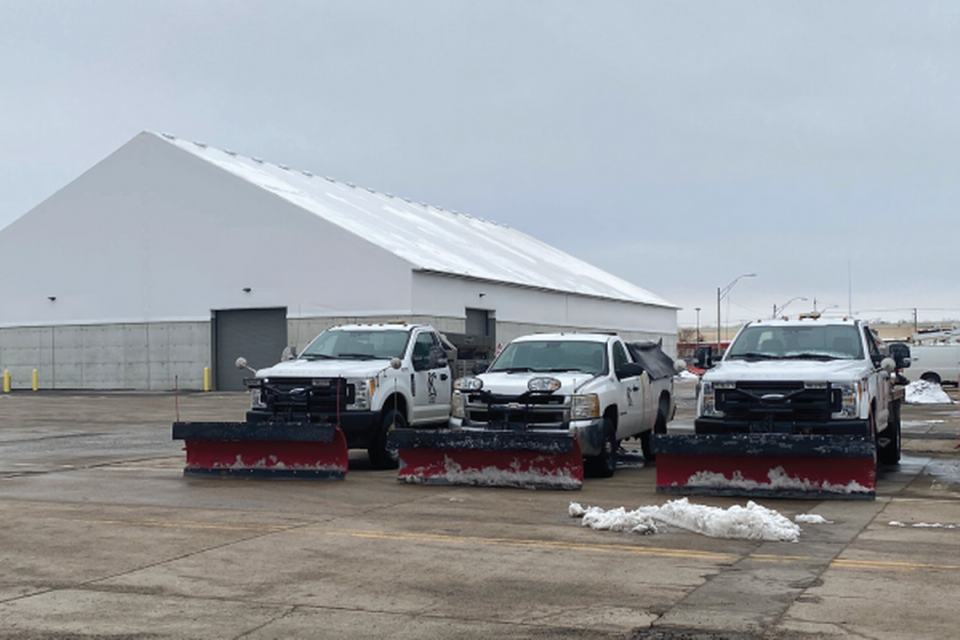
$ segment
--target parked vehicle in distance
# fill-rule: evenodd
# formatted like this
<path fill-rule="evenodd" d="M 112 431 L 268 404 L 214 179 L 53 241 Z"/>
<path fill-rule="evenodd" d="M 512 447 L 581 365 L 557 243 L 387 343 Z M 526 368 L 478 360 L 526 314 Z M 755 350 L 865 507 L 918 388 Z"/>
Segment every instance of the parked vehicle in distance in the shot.
<path fill-rule="evenodd" d="M 938 384 L 958 385 L 960 377 L 960 344 L 935 344 L 927 345 L 909 344 L 911 366 L 903 372 L 906 378 L 910 382 L 922 380 Z"/>

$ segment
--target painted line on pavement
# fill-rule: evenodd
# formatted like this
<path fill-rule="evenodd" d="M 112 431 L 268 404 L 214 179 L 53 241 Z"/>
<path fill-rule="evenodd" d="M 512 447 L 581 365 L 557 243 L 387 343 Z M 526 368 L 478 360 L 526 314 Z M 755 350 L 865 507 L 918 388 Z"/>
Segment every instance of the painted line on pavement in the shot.
<path fill-rule="evenodd" d="M 451 544 L 478 544 L 496 546 L 509 546 L 540 549 L 609 552 L 624 552 L 640 555 L 676 558 L 695 559 L 727 563 L 738 560 L 740 556 L 733 554 L 688 550 L 642 547 L 618 544 L 595 544 L 511 538 L 489 538 L 473 536 L 458 536 L 443 534 L 409 533 L 380 531 L 358 531 L 331 531 L 326 534 L 368 539 L 413 541 L 422 542 L 437 542 Z"/>
<path fill-rule="evenodd" d="M 449 544 L 474 544 L 538 549 L 603 552 L 621 552 L 645 556 L 699 560 L 732 564 L 742 557 L 735 554 L 679 549 L 656 548 L 619 544 L 598 544 L 511 538 L 494 538 L 440 534 L 379 531 L 366 530 L 324 531 L 328 535 L 380 540 L 431 542 Z M 82 523 L 205 530 L 216 531 L 240 531 L 277 533 L 303 528 L 307 523 L 287 525 L 253 524 L 246 525 L 165 521 L 86 520 L 75 520 Z M 829 567 L 888 571 L 947 570 L 960 570 L 960 565 L 903 562 L 897 561 L 863 560 L 838 558 L 830 561 Z M 746 558 L 761 562 L 784 563 L 817 561 L 817 557 L 800 555 L 748 554 Z"/>
<path fill-rule="evenodd" d="M 93 524 L 122 525 L 148 527 L 195 529 L 204 530 L 239 531 L 266 532 L 281 532 L 304 526 L 302 524 L 294 525 L 282 525 L 256 524 L 244 525 L 209 523 L 197 523 L 166 521 L 139 521 L 117 520 L 84 520 L 74 520 L 74 522 Z"/>

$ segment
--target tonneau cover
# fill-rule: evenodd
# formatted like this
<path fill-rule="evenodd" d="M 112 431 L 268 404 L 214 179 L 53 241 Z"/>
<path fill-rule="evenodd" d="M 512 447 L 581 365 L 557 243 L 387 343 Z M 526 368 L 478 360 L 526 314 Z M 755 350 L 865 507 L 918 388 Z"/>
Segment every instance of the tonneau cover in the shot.
<path fill-rule="evenodd" d="M 626 344 L 635 362 L 640 363 L 648 373 L 651 379 L 658 379 L 670 377 L 675 375 L 674 361 L 663 351 L 659 342 L 635 342 Z"/>

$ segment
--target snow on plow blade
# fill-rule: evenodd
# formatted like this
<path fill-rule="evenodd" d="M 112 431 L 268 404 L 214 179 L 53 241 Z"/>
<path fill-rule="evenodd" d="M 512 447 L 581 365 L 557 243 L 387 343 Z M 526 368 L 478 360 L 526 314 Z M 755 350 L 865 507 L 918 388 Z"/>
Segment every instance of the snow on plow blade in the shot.
<path fill-rule="evenodd" d="M 653 435 L 652 445 L 656 458 L 656 474 L 657 492 L 687 495 L 718 495 L 816 499 L 874 499 L 876 479 L 875 444 L 872 438 L 853 436 L 796 435 L 765 433 L 755 434 Z"/>
<path fill-rule="evenodd" d="M 346 440 L 341 430 L 337 426 L 306 423 L 273 424 L 255 423 L 193 422 L 174 422 L 173 427 L 173 440 L 185 440 L 186 462 L 184 475 L 220 475 L 306 478 L 343 480 L 348 469 L 348 450 Z"/>
<path fill-rule="evenodd" d="M 398 449 L 399 457 L 398 481 L 407 483 L 437 485 L 462 485 L 579 490 L 582 486 L 584 472 L 582 453 L 577 439 L 567 435 L 560 436 L 547 434 L 500 431 L 464 431 L 400 429 L 390 432 L 390 444 Z"/>

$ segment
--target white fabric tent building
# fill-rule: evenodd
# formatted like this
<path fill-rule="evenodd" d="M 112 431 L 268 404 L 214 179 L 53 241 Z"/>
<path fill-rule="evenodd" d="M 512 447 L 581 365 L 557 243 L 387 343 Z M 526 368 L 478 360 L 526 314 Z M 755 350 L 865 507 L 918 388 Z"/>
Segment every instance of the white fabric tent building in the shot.
<path fill-rule="evenodd" d="M 432 323 L 468 352 L 473 344 L 480 353 L 525 333 L 559 330 L 616 330 L 631 339 L 662 340 L 667 351 L 675 350 L 677 307 L 660 297 L 508 227 L 169 136 L 143 132 L 0 232 L 0 253 L 15 272 L 0 280 L 0 369 L 11 371 L 14 388 L 29 387 L 32 370 L 37 369 L 41 388 L 160 389 L 203 387 L 205 367 L 211 369 L 214 388 L 238 388 L 241 375 L 230 363 L 241 353 L 256 367 L 276 362 L 284 345 L 302 348 L 320 329 L 344 322 L 395 319 Z"/>

